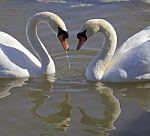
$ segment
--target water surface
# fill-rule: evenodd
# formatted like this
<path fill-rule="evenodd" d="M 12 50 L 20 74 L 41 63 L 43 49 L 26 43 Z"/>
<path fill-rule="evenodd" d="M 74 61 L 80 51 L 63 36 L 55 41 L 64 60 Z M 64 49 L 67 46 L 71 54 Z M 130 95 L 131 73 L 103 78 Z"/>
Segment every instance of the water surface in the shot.
<path fill-rule="evenodd" d="M 91 136 L 145 136 L 150 136 L 150 82 L 142 83 L 114 84 L 110 84 L 98 82 L 90 82 L 85 79 L 85 70 L 87 65 L 99 50 L 103 36 L 101 35 L 96 35 L 89 40 L 78 53 L 75 49 L 77 43 L 76 34 L 80 29 L 83 22 L 91 18 L 103 18 L 112 23 L 116 30 L 118 35 L 118 47 L 129 37 L 144 28 L 150 24 L 150 8 L 149 1 L 143 0 L 136 1 L 136 0 L 85 0 L 80 1 L 78 0 L 33 0 L 29 1 L 21 0 L 2 0 L 0 3 L 0 30 L 4 31 L 12 35 L 22 43 L 27 48 L 34 53 L 26 39 L 25 30 L 26 23 L 31 16 L 37 12 L 44 11 L 51 11 L 60 15 L 66 23 L 70 36 L 69 40 L 70 48 L 69 54 L 70 68 L 66 56 L 66 55 L 55 36 L 51 33 L 46 25 L 40 23 L 38 31 L 41 38 L 47 49 L 55 61 L 56 69 L 55 81 L 49 76 L 42 76 L 34 78 L 10 79 L 0 80 L 0 135 L 5 136 L 20 136 Z"/>

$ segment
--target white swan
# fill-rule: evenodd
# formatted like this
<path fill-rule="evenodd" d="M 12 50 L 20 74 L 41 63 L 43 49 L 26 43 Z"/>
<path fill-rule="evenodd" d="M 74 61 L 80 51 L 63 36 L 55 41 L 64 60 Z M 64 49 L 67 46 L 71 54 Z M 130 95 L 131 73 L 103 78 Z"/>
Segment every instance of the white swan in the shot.
<path fill-rule="evenodd" d="M 56 34 L 62 45 L 66 51 L 70 49 L 69 48 L 67 41 L 68 35 L 66 27 L 62 19 L 57 15 L 51 12 L 41 12 L 36 14 L 28 21 L 26 29 L 26 32 L 28 40 L 29 41 L 31 46 L 33 47 L 39 58 L 38 59 L 30 52 L 18 41 L 7 33 L 0 31 L 0 78 L 12 78 L 25 77 L 43 74 L 50 74 L 55 73 L 55 66 L 53 60 L 44 46 L 37 35 L 37 24 L 40 22 L 46 22 L 54 33 Z"/>
<path fill-rule="evenodd" d="M 105 39 L 102 48 L 97 55 L 91 62 L 88 66 L 86 70 L 86 78 L 89 80 L 98 80 L 108 82 L 132 82 L 150 80 L 150 26 L 141 31 L 128 39 L 121 47 L 116 50 L 117 40 L 117 36 L 115 31 L 111 24 L 105 20 L 101 19 L 92 19 L 85 22 L 81 29 L 81 32 L 76 35 L 79 40 L 77 47 L 77 50 L 81 49 L 80 48 L 89 37 L 98 32 L 100 32 L 104 33 Z"/>

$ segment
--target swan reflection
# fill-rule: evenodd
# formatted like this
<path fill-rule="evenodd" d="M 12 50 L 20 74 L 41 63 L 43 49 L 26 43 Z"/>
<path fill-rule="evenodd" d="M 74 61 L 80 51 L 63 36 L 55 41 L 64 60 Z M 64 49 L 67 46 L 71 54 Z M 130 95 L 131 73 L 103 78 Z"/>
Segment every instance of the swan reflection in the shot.
<path fill-rule="evenodd" d="M 35 88 L 41 91 L 42 90 L 51 90 L 53 86 L 52 85 L 52 84 L 55 80 L 54 74 L 50 74 L 52 75 L 43 75 L 39 77 L 35 77 L 31 78 L 27 77 L 23 78 L 8 78 L 0 79 L 0 98 L 3 98 L 9 96 L 11 93 L 11 89 L 15 88 L 16 87 L 21 87 L 26 84 L 31 84 L 33 86 L 32 89 L 34 89 L 34 84 L 37 86 Z"/>
<path fill-rule="evenodd" d="M 41 106 L 45 104 L 45 101 L 49 98 L 50 94 L 49 95 L 45 95 L 44 93 L 40 91 L 35 91 L 37 92 L 33 92 L 28 95 L 32 98 L 33 98 L 33 102 L 32 100 L 33 106 L 31 110 L 32 114 L 36 117 L 42 119 L 45 123 L 50 124 L 56 126 L 53 129 L 56 131 L 66 131 L 70 126 L 69 124 L 70 120 L 70 116 L 72 109 L 72 107 L 70 103 L 71 99 L 71 98 L 70 94 L 66 94 L 64 97 L 64 101 L 63 101 L 57 106 L 59 109 L 59 111 L 55 113 L 51 114 L 50 114 L 46 116 L 39 114 L 39 112 L 38 111 Z"/>
<path fill-rule="evenodd" d="M 95 87 L 96 90 L 100 97 L 101 102 L 105 107 L 105 109 L 103 113 L 104 117 L 105 118 L 98 118 L 91 116 L 93 115 L 88 115 L 84 109 L 85 108 L 79 107 L 79 109 L 82 115 L 81 119 L 81 123 L 89 125 L 98 127 L 98 130 L 90 130 L 86 129 L 86 131 L 91 131 L 93 133 L 97 133 L 101 135 L 103 134 L 106 135 L 108 134 L 104 131 L 109 131 L 115 129 L 114 123 L 118 118 L 121 112 L 120 104 L 118 99 L 113 95 L 113 92 L 111 88 L 105 87 L 98 83 L 97 83 Z"/>
<path fill-rule="evenodd" d="M 15 79 L 0 79 L 0 98 L 3 98 L 8 96 L 12 93 L 9 91 L 12 91 L 10 90 L 16 87 L 22 87 L 28 80 L 28 78 L 17 78 Z"/>
<path fill-rule="evenodd" d="M 50 74 L 52 75 L 43 75 L 37 78 L 33 78 L 29 80 L 33 82 L 31 82 L 33 86 L 33 84 L 36 86 L 34 90 L 37 91 L 52 91 L 53 85 L 53 84 L 55 81 L 55 74 Z"/>

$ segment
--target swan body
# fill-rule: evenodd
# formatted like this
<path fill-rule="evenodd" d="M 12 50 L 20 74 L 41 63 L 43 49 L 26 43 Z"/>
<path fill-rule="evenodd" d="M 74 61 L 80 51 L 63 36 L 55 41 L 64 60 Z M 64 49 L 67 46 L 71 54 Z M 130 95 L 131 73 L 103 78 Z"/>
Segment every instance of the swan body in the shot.
<path fill-rule="evenodd" d="M 141 81 L 150 80 L 150 52 L 149 54 L 150 46 L 150 26 L 139 32 L 128 39 L 116 50 L 117 42 L 117 36 L 115 31 L 113 27 L 108 21 L 101 19 L 92 19 L 85 22 L 85 23 L 82 27 L 81 31 L 77 36 L 79 40 L 79 42 L 77 46 L 77 50 L 81 49 L 80 48 L 89 37 L 98 32 L 100 32 L 104 33 L 105 38 L 103 43 L 102 48 L 88 66 L 86 70 L 86 78 L 89 80 L 98 80 L 106 82 L 136 82 Z"/>
<path fill-rule="evenodd" d="M 67 30 L 65 25 L 61 18 L 55 14 L 51 12 L 40 12 L 31 17 L 27 24 L 26 30 L 27 38 L 31 46 L 34 50 L 38 57 L 37 59 L 30 51 L 29 51 L 18 41 L 15 38 L 8 34 L 4 32 L 0 31 L 0 78 L 11 78 L 26 77 L 44 74 L 51 74 L 55 73 L 55 66 L 53 61 L 51 57 L 45 47 L 40 40 L 37 34 L 37 24 L 40 22 L 46 22 L 49 26 L 52 31 L 57 34 L 57 36 L 62 44 L 65 50 L 69 50 L 69 47 L 66 40 L 68 36 Z"/>

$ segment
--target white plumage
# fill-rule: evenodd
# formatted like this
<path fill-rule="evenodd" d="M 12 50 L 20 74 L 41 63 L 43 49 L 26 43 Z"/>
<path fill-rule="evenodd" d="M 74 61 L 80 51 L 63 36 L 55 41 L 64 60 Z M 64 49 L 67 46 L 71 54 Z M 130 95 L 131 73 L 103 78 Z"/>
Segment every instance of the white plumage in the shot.
<path fill-rule="evenodd" d="M 47 23 L 53 31 L 58 36 L 59 29 L 62 33 L 58 37 L 64 47 L 67 51 L 69 48 L 66 40 L 62 41 L 61 37 L 63 37 L 63 32 L 67 33 L 67 30 L 65 25 L 63 21 L 60 17 L 53 13 L 49 12 L 41 12 L 36 14 L 28 21 L 26 29 L 27 31 L 27 38 L 34 50 L 37 54 L 39 58 L 37 58 L 29 51 L 18 41 L 10 35 L 4 32 L 0 31 L 0 78 L 12 78 L 25 77 L 38 75 L 43 74 L 51 74 L 55 73 L 55 66 L 53 61 L 51 57 L 46 49 L 40 40 L 37 34 L 37 24 L 40 22 L 47 22 Z"/>
<path fill-rule="evenodd" d="M 88 80 L 98 80 L 108 82 L 132 82 L 150 80 L 150 26 L 141 31 L 134 35 L 124 42 L 122 46 L 116 50 L 117 42 L 117 36 L 115 31 L 113 27 L 110 23 L 105 20 L 101 19 L 91 19 L 86 22 L 82 27 L 81 31 L 79 34 L 78 38 L 82 37 L 82 32 L 86 30 L 86 35 L 87 39 L 94 34 L 98 32 L 100 32 L 104 33 L 105 37 L 105 39 L 102 48 L 96 56 L 91 62 L 88 66 L 86 70 L 86 76 Z M 77 50 L 81 47 L 84 42 L 80 40 L 79 41 L 79 45 L 78 43 Z"/>

